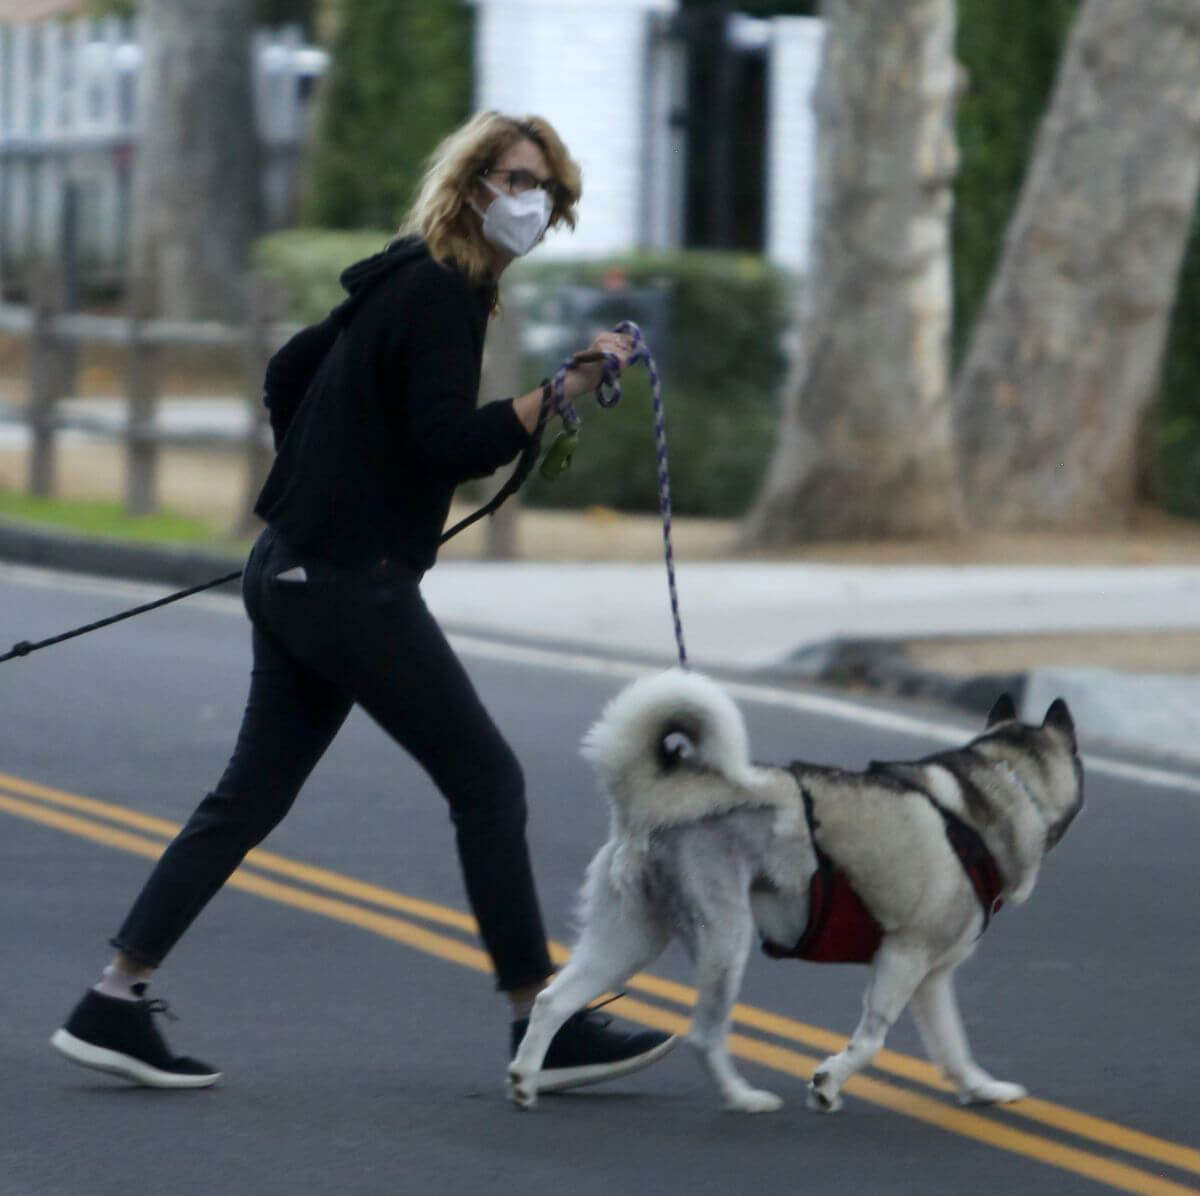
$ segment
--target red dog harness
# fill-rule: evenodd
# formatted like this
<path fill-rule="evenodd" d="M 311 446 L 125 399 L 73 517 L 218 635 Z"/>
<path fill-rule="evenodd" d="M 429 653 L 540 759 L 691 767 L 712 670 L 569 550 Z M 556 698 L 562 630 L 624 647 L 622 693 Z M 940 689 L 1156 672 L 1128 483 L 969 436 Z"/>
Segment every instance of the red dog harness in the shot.
<path fill-rule="evenodd" d="M 824 963 L 869 963 L 875 956 L 883 937 L 883 930 L 850 883 L 846 875 L 816 842 L 817 826 L 810 793 L 800 785 L 805 814 L 818 864 L 810 885 L 809 921 L 801 938 L 791 949 L 763 939 L 762 949 L 771 958 L 795 958 Z M 983 911 L 984 921 L 980 933 L 987 929 L 992 914 L 1003 905 L 999 897 L 1003 884 L 998 868 L 977 831 L 925 793 L 942 818 L 947 839 L 970 880 Z"/>

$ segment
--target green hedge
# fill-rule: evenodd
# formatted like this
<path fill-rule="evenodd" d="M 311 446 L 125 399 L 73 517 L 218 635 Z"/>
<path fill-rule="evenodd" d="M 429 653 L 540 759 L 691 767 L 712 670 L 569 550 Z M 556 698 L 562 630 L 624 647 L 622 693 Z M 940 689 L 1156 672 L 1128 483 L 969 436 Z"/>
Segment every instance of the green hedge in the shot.
<path fill-rule="evenodd" d="M 782 344 L 792 301 L 788 278 L 756 256 L 707 252 L 686 252 L 659 256 L 641 255 L 581 263 L 523 263 L 513 270 L 511 295 L 522 315 L 527 342 L 542 343 L 538 331 L 558 329 L 553 347 L 526 353 L 524 382 L 531 386 L 555 369 L 566 354 L 586 346 L 594 335 L 629 317 L 641 326 L 660 371 L 675 510 L 683 514 L 726 517 L 741 515 L 754 497 L 771 454 L 778 420 L 778 396 L 785 368 Z M 603 411 L 589 397 L 576 405 L 584 422 L 580 446 L 568 474 L 551 484 L 535 476 L 527 486 L 530 504 L 572 507 L 600 504 L 632 511 L 656 511 L 658 494 L 652 407 L 647 371 L 639 366 L 626 375 L 621 405 Z M 564 296 L 589 297 L 585 312 L 565 310 Z"/>
<path fill-rule="evenodd" d="M 298 228 L 272 234 L 260 239 L 255 246 L 254 256 L 256 267 L 280 283 L 285 303 L 284 318 L 290 321 L 306 324 L 321 320 L 345 295 L 339 281 L 341 272 L 349 265 L 382 250 L 395 231 L 379 230 L 344 231 L 323 229 Z"/>
<path fill-rule="evenodd" d="M 330 75 L 322 84 L 318 143 L 305 217 L 313 224 L 338 228 L 370 226 L 396 227 L 413 197 L 425 159 L 441 140 L 470 114 L 473 9 L 459 0 L 355 0 L 340 6 Z"/>
<path fill-rule="evenodd" d="M 1051 97 L 1062 50 L 1079 0 L 1011 0 L 1001 5 L 992 0 L 959 0 L 957 55 L 967 74 L 967 88 L 960 101 L 956 121 L 961 163 L 956 185 L 953 230 L 954 342 L 956 358 L 960 358 L 1000 256 L 1009 219 L 1015 207 L 1042 115 Z"/>
<path fill-rule="evenodd" d="M 521 263 L 505 277 L 505 302 L 520 312 L 527 346 L 522 368 L 524 386 L 531 389 L 570 353 L 587 345 L 595 334 L 628 317 L 641 324 L 661 374 L 675 509 L 683 515 L 739 516 L 752 500 L 770 457 L 777 421 L 777 397 L 786 367 L 781 345 L 793 298 L 787 276 L 756 257 L 732 254 L 682 253 L 580 262 Z M 578 507 L 596 504 L 637 511 L 656 511 L 658 494 L 650 394 L 646 370 L 639 367 L 626 376 L 622 404 L 603 411 L 589 398 L 577 405 L 582 418 L 581 445 L 568 474 L 551 485 L 535 475 L 524 494 L 531 504 Z M 283 283 L 289 319 L 307 323 L 322 318 L 342 295 L 337 276 L 351 262 L 382 248 L 387 232 L 344 233 L 294 229 L 261 240 L 255 253 L 260 267 Z"/>
<path fill-rule="evenodd" d="M 1200 207 L 1198 203 L 1186 257 L 1182 268 L 1167 348 L 1160 403 L 1154 424 L 1159 455 L 1154 497 L 1172 512 L 1194 518 L 1200 518 L 1200 335 L 1196 332 L 1200 327 Z"/>

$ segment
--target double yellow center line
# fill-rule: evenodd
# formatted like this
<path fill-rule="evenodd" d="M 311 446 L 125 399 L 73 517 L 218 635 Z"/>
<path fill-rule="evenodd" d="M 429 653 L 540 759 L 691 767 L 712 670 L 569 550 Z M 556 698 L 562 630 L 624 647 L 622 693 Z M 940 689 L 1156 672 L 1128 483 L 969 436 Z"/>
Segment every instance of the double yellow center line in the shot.
<path fill-rule="evenodd" d="M 1200 1151 L 1033 1097 L 987 1114 L 958 1108 L 946 1100 L 949 1089 L 934 1067 L 920 1059 L 884 1049 L 876 1057 L 871 1074 L 856 1075 L 845 1087 L 851 1095 L 952 1133 L 1091 1179 L 1117 1190 L 1159 1196 L 1200 1196 L 1200 1187 L 1162 1175 L 1163 1168 L 1200 1177 Z M 476 924 L 470 916 L 455 910 L 257 849 L 227 882 L 231 887 L 365 930 L 436 957 L 487 974 L 492 968 L 485 953 L 461 936 L 475 936 Z M 0 773 L 0 811 L 105 846 L 156 860 L 179 827 L 167 820 Z M 734 1024 L 741 1030 L 730 1035 L 729 1048 L 734 1055 L 791 1076 L 806 1080 L 824 1056 L 845 1046 L 845 1036 L 741 1003 L 734 1008 Z M 619 1009 L 629 1020 L 675 1033 L 686 1032 L 689 1016 L 661 1004 L 691 1009 L 697 997 L 693 987 L 641 973 L 625 986 L 659 1003 L 626 996 Z M 814 1048 L 820 1055 L 809 1055 L 756 1035 Z M 567 948 L 554 942 L 550 948 L 556 964 L 567 959 Z M 1057 1138 L 1019 1127 L 1029 1121 L 1056 1133 Z M 1070 1138 L 1103 1147 L 1102 1155 L 1072 1144 Z M 1138 1159 L 1139 1167 L 1112 1157 L 1117 1152 Z"/>

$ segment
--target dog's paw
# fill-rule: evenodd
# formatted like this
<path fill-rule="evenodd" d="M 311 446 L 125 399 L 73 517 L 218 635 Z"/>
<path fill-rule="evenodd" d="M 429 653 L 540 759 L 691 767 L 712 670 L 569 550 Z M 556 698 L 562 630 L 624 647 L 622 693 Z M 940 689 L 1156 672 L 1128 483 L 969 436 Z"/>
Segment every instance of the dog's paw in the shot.
<path fill-rule="evenodd" d="M 1014 1083 L 992 1080 L 976 1084 L 969 1089 L 959 1091 L 957 1098 L 960 1104 L 994 1104 L 1009 1103 L 1025 1099 L 1029 1094 L 1023 1086 Z"/>
<path fill-rule="evenodd" d="M 506 1088 L 508 1099 L 519 1108 L 528 1110 L 537 1106 L 537 1090 L 536 1081 L 533 1076 L 510 1070 L 507 1077 L 507 1084 Z"/>
<path fill-rule="evenodd" d="M 838 1112 L 844 1105 L 839 1093 L 832 1091 L 832 1085 L 827 1072 L 818 1071 L 814 1076 L 808 1087 L 807 1105 L 810 1109 L 824 1113 Z"/>
<path fill-rule="evenodd" d="M 773 1112 L 779 1110 L 783 1104 L 782 1098 L 768 1091 L 749 1088 L 744 1091 L 728 1098 L 724 1106 L 727 1111 L 746 1113 L 756 1113 Z"/>

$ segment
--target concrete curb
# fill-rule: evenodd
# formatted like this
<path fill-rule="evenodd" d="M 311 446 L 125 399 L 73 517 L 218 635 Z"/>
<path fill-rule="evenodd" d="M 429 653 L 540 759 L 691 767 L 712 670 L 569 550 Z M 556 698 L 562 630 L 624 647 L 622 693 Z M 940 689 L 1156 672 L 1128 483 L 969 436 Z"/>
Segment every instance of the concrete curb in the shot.
<path fill-rule="evenodd" d="M 888 639 L 837 638 L 802 647 L 772 669 L 772 673 L 842 687 L 862 687 L 897 697 L 926 699 L 975 714 L 987 715 L 999 694 L 1007 692 L 1020 709 L 1031 675 L 1022 671 L 999 674 L 986 673 L 968 676 L 945 674 L 920 667 L 911 660 L 905 642 Z"/>
<path fill-rule="evenodd" d="M 902 640 L 833 639 L 799 649 L 770 671 L 781 678 L 793 677 L 837 687 L 864 689 L 889 696 L 927 701 L 985 718 L 998 696 L 1009 693 L 1023 721 L 1038 722 L 1053 699 L 1064 697 L 1074 714 L 1085 749 L 1113 749 L 1149 762 L 1193 772 L 1200 767 L 1200 722 L 1195 712 L 1200 710 L 1200 678 L 1174 678 L 1089 668 L 1038 668 L 1008 673 L 982 673 L 968 676 L 944 674 L 914 664 Z"/>
<path fill-rule="evenodd" d="M 8 562 L 127 580 L 190 587 L 242 568 L 245 558 L 203 552 L 179 547 L 136 544 L 127 541 L 107 540 L 39 528 L 26 524 L 0 521 L 0 559 Z M 230 583 L 221 589 L 236 592 L 236 583 Z"/>

